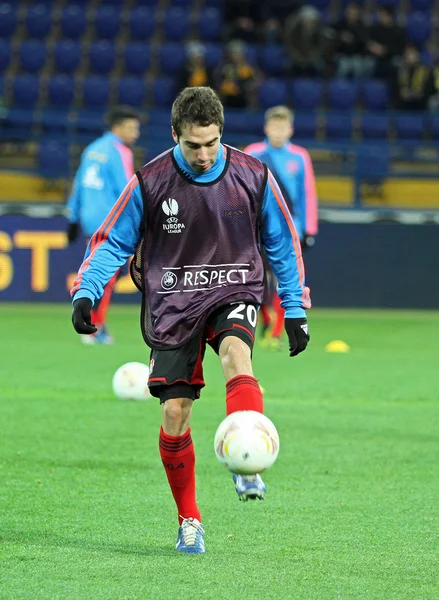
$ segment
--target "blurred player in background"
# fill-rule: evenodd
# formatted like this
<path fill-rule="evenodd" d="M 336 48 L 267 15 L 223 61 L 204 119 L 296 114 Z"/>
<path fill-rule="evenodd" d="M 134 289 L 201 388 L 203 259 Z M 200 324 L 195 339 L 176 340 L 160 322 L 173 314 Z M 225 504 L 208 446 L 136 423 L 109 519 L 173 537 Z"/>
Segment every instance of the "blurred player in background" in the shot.
<path fill-rule="evenodd" d="M 252 144 L 245 148 L 245 152 L 258 158 L 266 164 L 274 176 L 293 216 L 303 251 L 313 246 L 318 229 L 317 194 L 314 174 L 310 156 L 305 148 L 292 144 L 290 140 L 294 132 L 294 116 L 291 110 L 285 106 L 276 106 L 266 111 L 264 129 L 266 136 L 265 141 Z M 284 327 L 284 312 L 276 288 L 276 281 L 266 260 L 266 283 L 265 300 L 260 312 L 263 327 L 264 337 L 262 344 L 269 347 L 279 348 L 281 344 L 280 340 Z M 271 329 L 271 322 L 270 307 L 275 312 L 274 324 Z"/>
<path fill-rule="evenodd" d="M 88 241 L 103 222 L 123 190 L 134 173 L 132 147 L 139 137 L 140 127 L 139 114 L 129 106 L 116 106 L 110 110 L 107 116 L 108 130 L 104 135 L 93 142 L 83 152 L 80 165 L 75 177 L 72 192 L 68 202 L 68 216 L 69 222 L 67 233 L 69 243 L 75 242 L 81 229 Z M 114 340 L 109 334 L 106 322 L 108 309 L 111 297 L 118 276 L 116 272 L 106 286 L 102 297 L 93 305 L 93 321 L 98 330 L 93 336 L 80 336 L 83 344 L 111 344 Z"/>
<path fill-rule="evenodd" d="M 300 243 L 290 214 L 274 177 L 261 161 L 221 143 L 224 120 L 223 105 L 210 87 L 190 87 L 181 92 L 172 106 L 172 135 L 176 145 L 140 169 L 131 180 L 100 229 L 93 235 L 73 289 L 73 324 L 78 334 L 94 333 L 91 312 L 92 305 L 102 296 L 105 285 L 131 254 L 136 253 L 131 265 L 132 276 L 143 295 L 141 323 L 143 335 L 151 349 L 149 388 L 152 395 L 160 399 L 162 410 L 162 425 L 159 437 L 160 455 L 177 508 L 180 527 L 176 547 L 178 551 L 197 554 L 204 552 L 204 529 L 196 500 L 195 456 L 190 427 L 193 403 L 204 386 L 202 363 L 207 342 L 218 355 L 226 382 L 226 410 L 228 415 L 241 410 L 263 411 L 263 396 L 252 367 L 252 350 L 257 319 L 257 306 L 263 301 L 264 269 L 259 247 L 261 242 L 279 283 L 279 293 L 286 311 L 285 327 L 288 335 L 290 357 L 305 351 L 309 338 L 305 309 L 310 307 L 309 290 L 305 285 Z M 235 488 L 240 500 L 264 498 L 266 487 L 260 476 L 233 475 Z"/>

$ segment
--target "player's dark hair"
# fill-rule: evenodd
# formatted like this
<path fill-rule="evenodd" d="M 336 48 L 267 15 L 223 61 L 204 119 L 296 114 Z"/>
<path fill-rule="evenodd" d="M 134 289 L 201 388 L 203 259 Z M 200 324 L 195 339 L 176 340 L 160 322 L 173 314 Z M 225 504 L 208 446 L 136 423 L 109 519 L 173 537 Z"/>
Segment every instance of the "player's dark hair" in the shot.
<path fill-rule="evenodd" d="M 211 87 L 187 87 L 180 92 L 173 104 L 171 114 L 171 119 L 172 125 L 179 138 L 182 132 L 182 128 L 185 124 L 194 125 L 205 127 L 214 124 L 218 125 L 221 134 L 224 126 L 224 112 L 222 104 L 218 96 Z"/>
<path fill-rule="evenodd" d="M 106 122 L 109 128 L 110 129 L 128 119 L 136 119 L 140 121 L 140 116 L 137 110 L 129 106 L 121 105 L 110 108 L 106 115 Z"/>

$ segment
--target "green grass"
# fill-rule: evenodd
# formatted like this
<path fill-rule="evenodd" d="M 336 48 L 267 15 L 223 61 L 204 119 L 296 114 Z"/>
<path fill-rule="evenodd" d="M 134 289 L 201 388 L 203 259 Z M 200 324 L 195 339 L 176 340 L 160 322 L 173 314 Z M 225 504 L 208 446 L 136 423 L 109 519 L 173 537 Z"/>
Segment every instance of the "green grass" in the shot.
<path fill-rule="evenodd" d="M 124 361 L 147 361 L 148 353 L 140 337 L 137 308 L 115 306 L 111 312 L 112 331 L 117 339 L 115 347 L 83 347 L 70 326 L 70 306 L 0 305 L 0 515 L 0 598 L 15 600 L 165 600 L 179 598 L 191 600 L 313 600 L 352 599 L 415 600 L 439 598 L 438 526 L 439 518 L 439 406 L 438 313 L 314 311 L 310 313 L 312 341 L 307 352 L 293 360 L 284 353 L 255 349 L 255 372 L 266 391 L 266 413 L 276 423 L 282 440 L 278 462 L 264 475 L 269 491 L 265 502 L 239 503 L 229 475 L 217 462 L 213 450 L 213 434 L 224 414 L 224 383 L 216 356 L 209 350 L 205 362 L 206 389 L 194 408 L 193 433 L 197 452 L 199 501 L 206 530 L 207 553 L 203 556 L 186 556 L 175 553 L 176 513 L 157 451 L 160 412 L 158 402 L 124 403 L 111 396 L 111 375 Z M 351 345 L 350 354 L 327 354 L 323 346 L 332 339 L 343 339 Z"/>

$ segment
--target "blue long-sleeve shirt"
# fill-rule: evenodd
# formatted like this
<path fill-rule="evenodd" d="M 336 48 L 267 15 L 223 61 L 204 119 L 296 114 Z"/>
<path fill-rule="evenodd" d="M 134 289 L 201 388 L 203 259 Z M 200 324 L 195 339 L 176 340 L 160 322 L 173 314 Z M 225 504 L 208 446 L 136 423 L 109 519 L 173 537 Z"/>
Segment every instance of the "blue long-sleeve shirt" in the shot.
<path fill-rule="evenodd" d="M 272 170 L 285 193 L 285 198 L 294 217 L 294 221 L 301 240 L 307 235 L 316 236 L 318 228 L 317 193 L 313 167 L 309 154 L 306 149 L 289 142 L 280 148 L 273 147 L 266 139 L 264 142 L 254 143 L 245 148 L 245 152 L 262 160 Z"/>
<path fill-rule="evenodd" d="M 67 204 L 69 221 L 73 223 L 80 223 L 82 230 L 87 237 L 91 237 L 100 226 L 134 173 L 132 152 L 122 141 L 119 137 L 109 131 L 89 145 L 84 151 L 81 158 L 81 162 L 75 177 L 71 194 Z"/>
<path fill-rule="evenodd" d="M 144 219 L 142 195 L 137 177 L 133 176 L 100 229 L 94 235 L 87 249 L 84 260 L 71 293 L 74 300 L 85 297 L 93 302 L 102 296 L 105 285 L 116 271 L 135 252 L 140 240 L 140 226 Z M 261 240 L 273 271 L 278 281 L 278 292 L 287 318 L 298 318 L 306 316 L 304 308 L 310 308 L 309 291 L 304 282 L 304 272 L 299 239 L 291 216 L 274 177 L 269 172 L 262 204 L 262 221 Z M 174 149 L 174 156 L 180 168 L 197 182 L 207 183 L 219 177 L 225 167 L 225 152 L 220 149 L 214 164 L 208 172 L 201 174 L 194 172 L 182 155 L 178 144 Z"/>

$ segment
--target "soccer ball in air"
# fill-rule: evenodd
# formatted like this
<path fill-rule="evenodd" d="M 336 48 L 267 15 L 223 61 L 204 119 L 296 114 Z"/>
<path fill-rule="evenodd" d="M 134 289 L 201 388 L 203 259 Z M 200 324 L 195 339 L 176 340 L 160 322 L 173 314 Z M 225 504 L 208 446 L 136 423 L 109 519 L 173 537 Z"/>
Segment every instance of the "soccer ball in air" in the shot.
<path fill-rule="evenodd" d="M 150 395 L 149 390 L 147 385 L 149 376 L 149 369 L 147 365 L 137 362 L 129 362 L 118 368 L 113 377 L 112 383 L 113 391 L 116 397 L 123 400 L 129 400 L 140 401 L 149 399 Z"/>
<path fill-rule="evenodd" d="M 237 411 L 226 417 L 219 426 L 216 432 L 214 440 L 214 447 L 216 455 L 221 464 L 234 473 L 246 475 L 253 475 L 261 472 L 270 467 L 276 460 L 279 450 L 279 435 L 272 421 L 264 415 L 255 411 Z"/>

